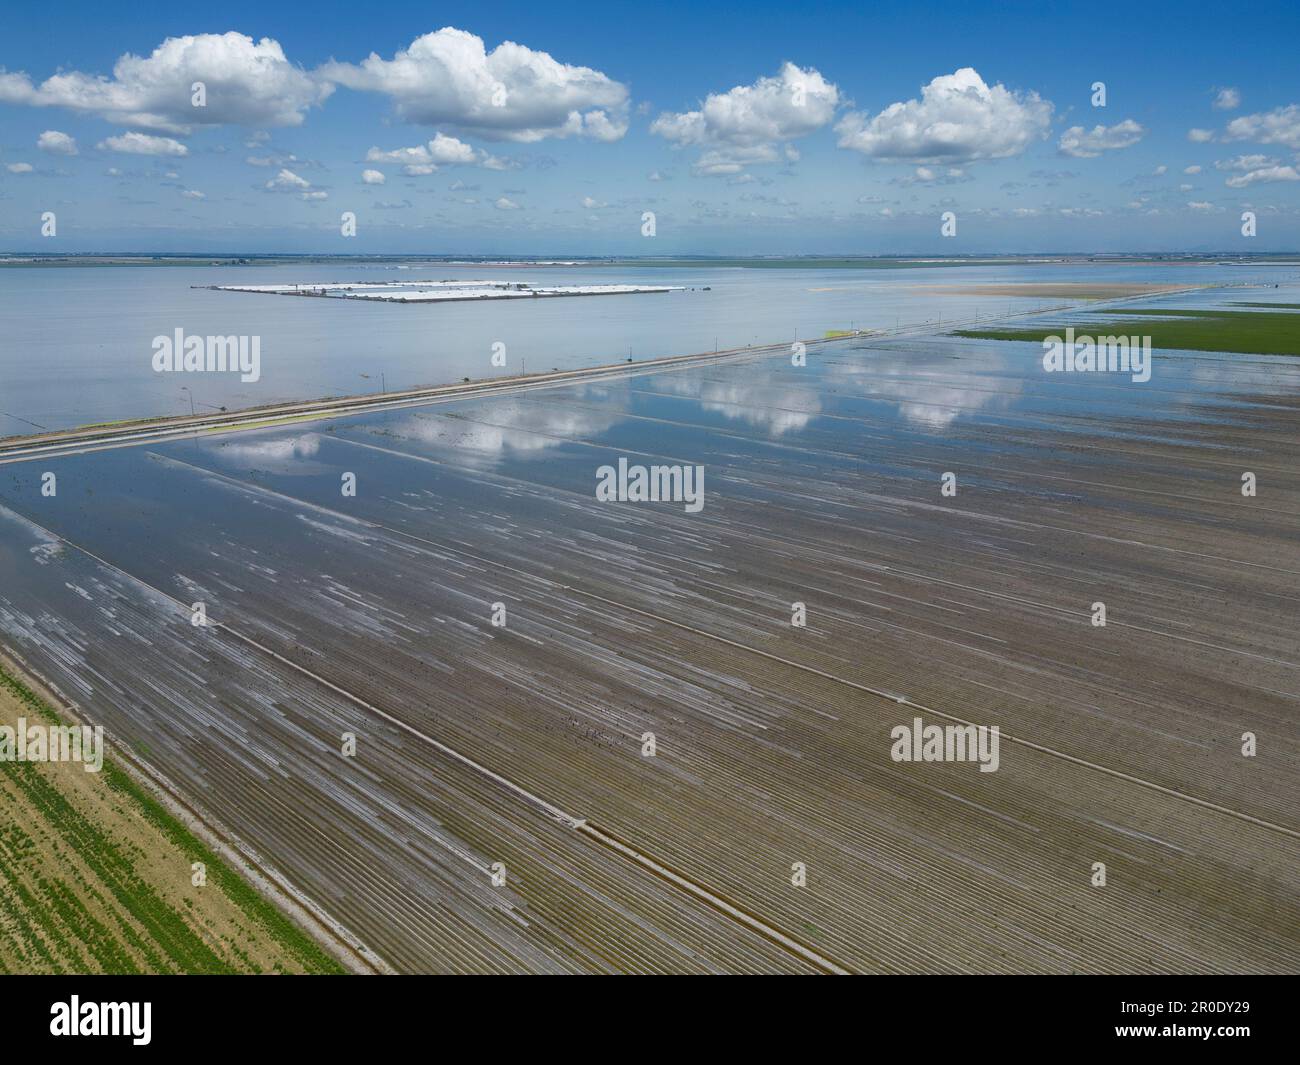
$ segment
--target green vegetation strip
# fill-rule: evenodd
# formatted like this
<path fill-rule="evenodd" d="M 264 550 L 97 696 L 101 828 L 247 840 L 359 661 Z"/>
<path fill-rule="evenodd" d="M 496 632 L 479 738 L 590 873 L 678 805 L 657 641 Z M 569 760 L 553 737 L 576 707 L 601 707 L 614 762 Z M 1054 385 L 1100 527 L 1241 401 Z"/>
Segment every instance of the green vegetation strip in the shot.
<path fill-rule="evenodd" d="M 1127 308 L 1108 311 L 1106 319 L 1084 319 L 1071 323 L 1078 336 L 1150 335 L 1155 348 L 1250 354 L 1300 356 L 1300 313 L 1251 311 Z M 977 329 L 955 331 L 954 335 L 970 338 L 1028 341 L 1040 341 L 1049 336 L 1064 336 L 1064 324 L 1025 328 Z M 1136 320 L 1114 319 L 1114 315 L 1143 316 Z"/>
<path fill-rule="evenodd" d="M 177 970 L 190 973 L 219 973 L 235 971 L 233 964 L 217 955 L 183 917 L 137 873 L 129 853 L 72 805 L 35 765 L 8 761 L 0 763 L 7 776 L 109 890 L 119 906 L 147 932 L 152 942 L 145 944 L 128 932 L 128 939 L 154 971 Z M 310 973 L 343 973 L 346 969 L 301 928 L 248 883 L 127 773 L 106 760 L 102 768 L 106 784 L 193 861 L 204 862 L 209 885 L 219 888 L 255 927 L 262 929 L 301 970 Z M 129 972 L 135 967 L 118 945 L 104 942 L 108 930 L 85 920 L 88 916 L 62 884 L 46 884 L 46 899 L 35 899 L 19 888 L 18 895 L 27 913 L 8 914 L 21 929 L 34 920 L 41 924 L 80 969 L 79 956 L 71 938 L 79 939 L 108 971 Z M 54 709 L 0 664 L 0 687 L 8 691 L 34 714 L 56 725 L 66 723 Z M 0 840 L 0 866 L 11 865 L 25 841 L 13 833 Z"/>

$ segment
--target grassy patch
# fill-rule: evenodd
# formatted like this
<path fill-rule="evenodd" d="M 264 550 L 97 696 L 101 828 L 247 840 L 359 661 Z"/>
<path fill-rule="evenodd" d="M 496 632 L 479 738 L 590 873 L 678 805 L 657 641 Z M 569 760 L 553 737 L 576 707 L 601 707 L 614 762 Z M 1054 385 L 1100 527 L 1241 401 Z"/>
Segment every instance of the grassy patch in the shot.
<path fill-rule="evenodd" d="M 80 765 L 0 762 L 0 898 L 0 972 L 169 972 L 192 973 L 273 972 L 342 973 L 343 966 L 194 834 L 134 778 L 107 760 L 99 774 L 86 774 Z M 65 723 L 54 708 L 0 663 L 0 705 L 5 719 L 21 716 L 54 724 Z M 192 862 L 203 862 L 208 883 L 196 889 L 188 880 Z"/>
<path fill-rule="evenodd" d="M 1117 309 L 1107 312 L 1107 319 L 1082 320 L 1071 323 L 1077 334 L 1094 336 L 1139 334 L 1151 336 L 1154 348 L 1275 355 L 1300 356 L 1300 313 L 1220 310 L 1149 309 Z M 1029 341 L 1041 341 L 1047 337 L 1063 335 L 1065 326 L 1052 325 L 1023 328 L 976 329 L 955 331 L 954 335 L 971 338 Z M 1110 316 L 1126 316 L 1118 320 Z"/>

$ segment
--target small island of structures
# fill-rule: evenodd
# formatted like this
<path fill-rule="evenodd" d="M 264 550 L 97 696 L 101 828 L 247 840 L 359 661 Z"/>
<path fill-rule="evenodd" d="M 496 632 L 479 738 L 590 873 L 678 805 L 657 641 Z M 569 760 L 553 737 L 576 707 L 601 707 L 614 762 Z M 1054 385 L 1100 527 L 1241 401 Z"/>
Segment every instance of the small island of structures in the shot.
<path fill-rule="evenodd" d="M 540 285 L 524 282 L 509 282 L 482 280 L 422 280 L 408 281 L 309 283 L 270 285 L 211 285 L 191 287 L 224 291 L 376 301 L 394 303 L 420 303 L 663 293 L 688 290 L 685 286 L 615 284 L 609 285 Z"/>

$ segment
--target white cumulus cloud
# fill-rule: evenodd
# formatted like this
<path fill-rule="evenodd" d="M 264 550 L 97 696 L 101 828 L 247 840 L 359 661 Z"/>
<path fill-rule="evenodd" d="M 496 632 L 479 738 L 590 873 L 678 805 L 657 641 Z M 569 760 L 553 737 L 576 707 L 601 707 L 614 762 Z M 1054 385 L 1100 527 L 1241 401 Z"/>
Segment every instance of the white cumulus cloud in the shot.
<path fill-rule="evenodd" d="M 921 98 L 891 104 L 873 117 L 853 111 L 836 124 L 840 145 L 884 161 L 919 163 L 951 163 L 1016 156 L 1047 134 L 1053 107 L 1035 92 L 1015 92 L 998 83 L 990 87 L 974 69 L 968 67 L 935 78 L 923 88 Z"/>
<path fill-rule="evenodd" d="M 1241 94 L 1239 90 L 1233 87 L 1226 87 L 1219 90 L 1211 106 L 1216 110 L 1234 110 L 1241 105 Z"/>
<path fill-rule="evenodd" d="M 787 61 L 775 76 L 761 77 L 751 85 L 734 87 L 726 92 L 710 94 L 695 111 L 661 113 L 651 125 L 651 132 L 681 146 L 697 146 L 704 149 L 695 168 L 698 174 L 734 174 L 748 165 L 798 158 L 789 142 L 830 124 L 841 99 L 838 88 L 814 69 L 803 69 Z"/>
<path fill-rule="evenodd" d="M 358 64 L 330 62 L 316 72 L 324 79 L 356 90 L 381 92 L 391 97 L 401 119 L 423 125 L 450 125 L 492 139 L 534 142 L 550 137 L 584 136 L 599 141 L 618 141 L 627 131 L 628 92 L 625 86 L 597 70 L 556 61 L 550 54 L 507 41 L 488 52 L 481 37 L 449 26 L 422 36 L 387 60 L 374 53 Z"/>
<path fill-rule="evenodd" d="M 274 178 L 267 181 L 265 185 L 265 189 L 274 191 L 287 190 L 300 190 L 310 188 L 310 182 L 298 175 L 287 169 L 281 169 Z"/>
<path fill-rule="evenodd" d="M 442 165 L 475 165 L 490 169 L 507 169 L 508 162 L 455 138 L 439 132 L 426 144 L 389 150 L 372 147 L 367 152 L 366 161 L 402 165 L 408 175 L 421 175 L 433 173 Z"/>
<path fill-rule="evenodd" d="M 365 184 L 374 185 L 380 185 L 384 184 L 386 179 L 384 174 L 380 171 L 372 169 L 365 169 L 362 173 L 362 180 Z"/>
<path fill-rule="evenodd" d="M 137 155 L 183 157 L 188 155 L 188 147 L 173 138 L 140 133 L 132 131 L 124 134 L 106 138 L 97 145 L 97 149 Z"/>
<path fill-rule="evenodd" d="M 1276 165 L 1279 161 L 1274 158 L 1260 154 L 1251 154 L 1249 155 L 1240 155 L 1234 158 L 1216 161 L 1214 165 L 1217 170 L 1224 171 L 1238 171 L 1242 172 L 1260 169 L 1269 166 Z"/>
<path fill-rule="evenodd" d="M 1263 182 L 1289 182 L 1300 181 L 1300 175 L 1293 166 L 1272 165 L 1234 175 L 1226 179 L 1225 183 L 1228 187 L 1237 188 L 1242 188 Z"/>
<path fill-rule="evenodd" d="M 1093 158 L 1104 152 L 1129 147 L 1139 142 L 1145 132 L 1142 126 L 1131 118 L 1110 127 L 1097 125 L 1090 131 L 1081 126 L 1070 127 L 1062 135 L 1058 145 L 1061 154 L 1078 158 Z"/>
<path fill-rule="evenodd" d="M 1283 107 L 1279 107 L 1267 112 L 1241 116 L 1231 121 L 1226 127 L 1224 139 L 1233 141 L 1244 140 L 1265 144 L 1282 144 L 1294 150 L 1300 150 L 1300 105 L 1293 104 Z"/>
<path fill-rule="evenodd" d="M 259 41 L 235 32 L 166 38 L 147 58 L 126 53 L 117 60 L 111 77 L 74 71 L 60 72 L 36 85 L 27 73 L 0 72 L 0 102 L 37 106 L 53 106 L 100 117 L 115 124 L 184 134 L 198 126 L 228 124 L 267 126 L 295 126 L 301 124 L 305 109 L 324 100 L 333 89 L 287 61 L 279 42 L 265 37 Z M 193 84 L 201 81 L 206 93 L 205 106 L 194 106 Z"/>
<path fill-rule="evenodd" d="M 79 154 L 74 138 L 66 133 L 54 130 L 46 130 L 39 135 L 37 142 L 38 149 L 50 154 L 73 156 Z"/>
<path fill-rule="evenodd" d="M 759 145 L 751 147 L 736 146 L 712 149 L 702 153 L 692 168 L 696 174 L 708 176 L 735 175 L 750 165 L 774 163 L 785 161 L 792 162 L 799 158 L 798 152 L 790 145 Z"/>

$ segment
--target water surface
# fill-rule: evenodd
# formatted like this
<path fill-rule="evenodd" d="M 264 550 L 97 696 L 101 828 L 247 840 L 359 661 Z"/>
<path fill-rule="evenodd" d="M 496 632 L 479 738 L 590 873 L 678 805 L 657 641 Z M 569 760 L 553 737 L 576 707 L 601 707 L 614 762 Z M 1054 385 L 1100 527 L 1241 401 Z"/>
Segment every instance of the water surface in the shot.
<path fill-rule="evenodd" d="M 1060 302 L 1045 299 L 964 295 L 962 285 L 1023 281 L 1146 282 L 1187 285 L 1291 279 L 1295 267 L 1100 265 L 989 266 L 900 270 L 780 269 L 729 267 L 518 267 L 289 264 L 260 266 L 5 268 L 0 274 L 0 436 L 129 418 L 204 411 L 444 383 L 511 373 L 564 369 L 820 336 L 830 329 L 888 329 L 924 322 L 993 315 Z M 193 286 L 414 278 L 502 279 L 557 284 L 649 284 L 686 286 L 686 292 L 505 303 L 397 306 L 213 291 Z M 188 335 L 244 335 L 261 337 L 261 379 L 247 384 L 234 374 L 158 374 L 151 369 L 152 339 L 180 328 Z M 505 344 L 506 369 L 490 364 L 496 343 Z"/>

